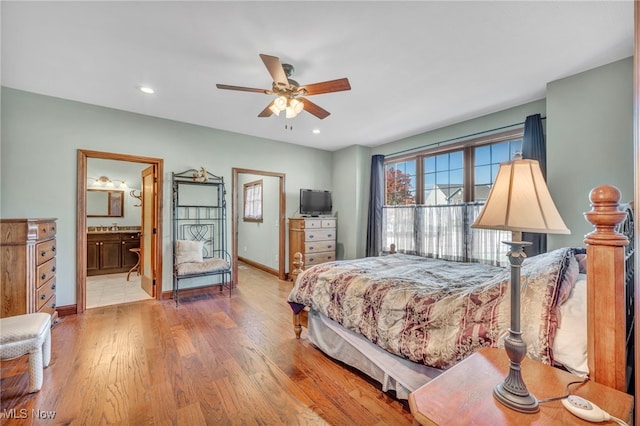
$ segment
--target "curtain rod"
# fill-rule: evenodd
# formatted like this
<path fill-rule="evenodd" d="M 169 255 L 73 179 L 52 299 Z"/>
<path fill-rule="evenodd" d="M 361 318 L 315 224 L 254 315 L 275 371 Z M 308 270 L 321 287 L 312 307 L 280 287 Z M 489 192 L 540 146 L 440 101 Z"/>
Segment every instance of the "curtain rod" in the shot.
<path fill-rule="evenodd" d="M 401 154 L 416 150 L 420 150 L 428 147 L 467 138 L 483 134 L 505 129 L 525 124 L 525 122 L 520 122 L 496 128 L 478 132 L 470 134 L 463 136 L 456 137 L 441 141 L 435 142 L 428 144 L 395 152 L 384 156 L 385 158 L 392 157 Z M 546 119 L 546 117 L 541 117 L 542 121 Z"/>

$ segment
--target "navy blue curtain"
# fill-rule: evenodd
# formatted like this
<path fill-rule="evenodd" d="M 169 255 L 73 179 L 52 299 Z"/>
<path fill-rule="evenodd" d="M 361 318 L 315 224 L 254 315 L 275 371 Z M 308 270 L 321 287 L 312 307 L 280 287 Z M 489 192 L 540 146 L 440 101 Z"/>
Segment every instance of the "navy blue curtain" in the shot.
<path fill-rule="evenodd" d="M 373 155 L 371 163 L 370 194 L 369 203 L 367 230 L 366 253 L 366 257 L 375 256 L 379 256 L 382 251 L 382 221 L 384 198 L 385 194 L 384 155 Z"/>
<path fill-rule="evenodd" d="M 539 113 L 527 117 L 525 121 L 522 151 L 522 155 L 524 159 L 531 159 L 539 162 L 542 173 L 546 181 L 546 146 L 542 124 L 542 119 Z M 525 254 L 530 257 L 547 251 L 547 235 L 536 233 L 523 233 L 522 240 L 534 243 L 530 246 L 525 248 Z"/>

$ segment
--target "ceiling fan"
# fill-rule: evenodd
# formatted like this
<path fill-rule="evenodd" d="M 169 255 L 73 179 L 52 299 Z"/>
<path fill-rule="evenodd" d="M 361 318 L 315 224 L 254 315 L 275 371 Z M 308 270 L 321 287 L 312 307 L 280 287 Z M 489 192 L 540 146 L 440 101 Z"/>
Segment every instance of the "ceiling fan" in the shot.
<path fill-rule="evenodd" d="M 308 96 L 350 90 L 351 86 L 347 78 L 344 78 L 301 86 L 298 82 L 290 78 L 294 71 L 294 67 L 289 64 L 281 64 L 280 59 L 274 56 L 259 54 L 273 80 L 272 89 L 262 89 L 220 84 L 216 84 L 217 88 L 221 89 L 262 93 L 277 96 L 257 117 L 268 117 L 274 114 L 279 115 L 280 111 L 285 111 L 287 118 L 292 118 L 304 110 L 320 119 L 326 118 L 330 113 L 304 97 Z"/>

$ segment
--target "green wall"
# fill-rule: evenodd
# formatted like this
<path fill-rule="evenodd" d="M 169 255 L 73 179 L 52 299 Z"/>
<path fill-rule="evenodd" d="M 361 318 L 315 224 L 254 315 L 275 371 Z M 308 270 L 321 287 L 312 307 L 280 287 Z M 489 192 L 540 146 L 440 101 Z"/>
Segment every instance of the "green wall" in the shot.
<path fill-rule="evenodd" d="M 164 253 L 163 290 L 171 290 L 171 249 L 172 245 L 171 224 L 171 172 L 203 167 L 214 174 L 223 176 L 227 185 L 228 217 L 228 235 L 231 235 L 231 171 L 233 167 L 286 173 L 286 193 L 287 215 L 293 215 L 298 208 L 299 187 L 331 188 L 332 156 L 330 152 L 111 109 L 25 92 L 2 87 L 0 165 L 0 217 L 58 217 L 57 250 L 57 297 L 59 306 L 76 304 L 75 280 L 76 238 L 76 177 L 77 150 L 82 149 L 159 158 L 164 159 L 163 246 Z M 255 240 L 258 245 L 269 246 L 259 240 Z M 275 259 L 277 250 L 268 256 Z"/>
<path fill-rule="evenodd" d="M 369 148 L 362 146 L 353 146 L 333 152 L 333 191 L 334 213 L 337 218 L 337 259 L 350 259 L 364 257 L 366 252 L 366 234 L 371 153 Z"/>
<path fill-rule="evenodd" d="M 583 218 L 583 212 L 590 210 L 588 192 L 597 185 L 608 184 L 618 187 L 622 193 L 622 201 L 627 202 L 634 198 L 633 125 L 633 58 L 628 58 L 582 73 L 549 83 L 547 90 L 547 160 L 549 187 L 557 207 L 572 235 L 550 235 L 549 248 L 568 246 L 583 246 L 584 235 L 592 231 L 592 226 Z"/>

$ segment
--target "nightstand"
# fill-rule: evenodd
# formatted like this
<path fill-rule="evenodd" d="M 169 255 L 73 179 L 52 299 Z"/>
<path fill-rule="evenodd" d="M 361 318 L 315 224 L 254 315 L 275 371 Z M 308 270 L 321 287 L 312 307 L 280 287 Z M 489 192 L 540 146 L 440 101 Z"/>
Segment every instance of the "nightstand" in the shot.
<path fill-rule="evenodd" d="M 532 414 L 525 414 L 509 409 L 496 400 L 493 395 L 493 388 L 504 380 L 508 373 L 509 359 L 503 349 L 484 348 L 465 359 L 409 395 L 410 408 L 416 424 L 427 425 L 450 425 L 455 424 L 466 425 L 537 424 L 541 425 L 558 424 L 575 424 L 594 425 L 575 416 L 565 409 L 560 400 L 541 404 L 539 412 Z M 526 358 L 522 364 L 522 376 L 530 392 L 539 400 L 566 394 L 567 383 L 581 379 L 565 371 Z M 571 387 L 573 393 L 591 401 L 610 414 L 631 424 L 633 412 L 633 396 L 590 381 L 579 386 L 575 385 Z"/>

